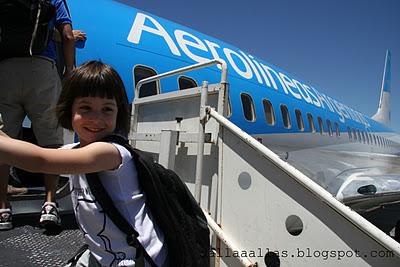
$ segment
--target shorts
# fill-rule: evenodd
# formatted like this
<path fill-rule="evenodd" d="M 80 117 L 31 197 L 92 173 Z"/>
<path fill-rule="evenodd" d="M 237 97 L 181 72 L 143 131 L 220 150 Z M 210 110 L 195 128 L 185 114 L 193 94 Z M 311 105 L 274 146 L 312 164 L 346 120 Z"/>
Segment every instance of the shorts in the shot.
<path fill-rule="evenodd" d="M 61 91 L 61 82 L 57 70 L 55 62 L 50 59 L 43 57 L 22 57 L 18 58 L 11 58 L 0 61 L 0 111 L 4 124 L 3 131 L 13 138 L 18 138 L 21 132 L 23 121 L 26 115 L 31 121 L 33 130 L 39 146 L 45 147 L 50 146 L 58 146 L 63 144 L 63 130 L 58 125 L 55 112 L 55 107 Z"/>

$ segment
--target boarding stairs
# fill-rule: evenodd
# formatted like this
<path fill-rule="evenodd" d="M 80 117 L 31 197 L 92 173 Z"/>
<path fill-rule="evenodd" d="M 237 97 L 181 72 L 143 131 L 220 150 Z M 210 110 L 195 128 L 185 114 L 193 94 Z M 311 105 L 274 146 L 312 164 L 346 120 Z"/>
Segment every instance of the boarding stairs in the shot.
<path fill-rule="evenodd" d="M 129 138 L 132 145 L 137 148 L 151 153 L 158 162 L 168 168 L 175 170 L 188 186 L 204 210 L 212 233 L 212 250 L 209 257 L 213 266 L 400 266 L 400 244 L 336 199 L 321 187 L 224 117 L 228 89 L 226 64 L 221 60 L 212 60 L 206 62 L 168 72 L 142 80 L 137 84 L 132 109 L 131 131 Z M 143 84 L 213 65 L 219 65 L 221 70 L 221 81 L 216 84 L 203 83 L 201 87 L 175 91 L 141 98 L 137 97 Z"/>

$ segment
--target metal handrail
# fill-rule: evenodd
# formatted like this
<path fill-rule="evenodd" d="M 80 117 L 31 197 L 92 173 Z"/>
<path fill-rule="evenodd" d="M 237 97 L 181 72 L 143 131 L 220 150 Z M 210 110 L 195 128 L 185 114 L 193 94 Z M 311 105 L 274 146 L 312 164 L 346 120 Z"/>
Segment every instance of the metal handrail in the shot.
<path fill-rule="evenodd" d="M 225 61 L 221 59 L 215 59 L 211 60 L 192 65 L 174 70 L 153 76 L 143 79 L 139 81 L 134 89 L 134 95 L 135 99 L 138 99 L 139 95 L 139 91 L 142 86 L 142 85 L 155 81 L 159 81 L 160 79 L 187 72 L 202 68 L 203 68 L 214 65 L 220 65 L 222 69 L 221 70 L 221 82 L 219 83 L 226 84 L 227 82 L 227 65 Z"/>
<path fill-rule="evenodd" d="M 234 244 L 234 243 L 227 235 L 223 230 L 214 220 L 208 213 L 208 212 L 203 209 L 202 209 L 205 216 L 207 220 L 207 222 L 209 226 L 222 242 L 229 248 L 233 251 L 239 251 L 238 247 Z M 247 257 L 239 256 L 237 257 L 235 256 L 242 266 L 247 267 L 253 267 L 257 266 L 257 264 L 253 262 Z"/>
<path fill-rule="evenodd" d="M 397 255 L 400 256 L 400 244 L 379 229 L 360 215 L 343 204 L 312 180 L 289 164 L 281 159 L 273 152 L 237 126 L 221 115 L 209 106 L 206 109 L 207 114 L 212 117 L 221 125 L 229 130 L 245 142 L 275 165 L 291 176 L 294 179 L 310 191 L 316 196 L 344 217 L 355 225 L 361 230 L 383 246 L 390 250 Z"/>

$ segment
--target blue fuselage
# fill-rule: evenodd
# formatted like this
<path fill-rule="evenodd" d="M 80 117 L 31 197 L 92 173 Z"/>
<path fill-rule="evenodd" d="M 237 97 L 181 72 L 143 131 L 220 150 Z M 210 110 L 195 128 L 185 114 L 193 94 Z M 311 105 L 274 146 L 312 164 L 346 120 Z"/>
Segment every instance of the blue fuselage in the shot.
<path fill-rule="evenodd" d="M 110 0 L 96 0 L 96 8 L 91 0 L 70 0 L 69 3 L 73 19 L 74 28 L 84 30 L 87 34 L 88 38 L 83 49 L 77 51 L 78 64 L 93 59 L 100 59 L 114 66 L 123 77 L 128 96 L 132 101 L 135 81 L 134 72 L 136 66 L 146 67 L 158 74 L 214 58 L 220 58 L 227 62 L 229 73 L 229 99 L 231 110 L 228 115 L 229 119 L 245 131 L 260 139 L 263 143 L 280 152 L 287 152 L 319 147 L 342 151 L 355 151 L 390 154 L 399 153 L 399 144 L 390 140 L 397 135 L 393 131 L 355 110 L 326 95 L 313 86 L 282 70 L 239 49 L 221 41 L 119 2 Z M 218 83 L 221 71 L 216 67 L 191 72 L 187 75 L 199 85 L 204 79 L 211 83 Z M 159 89 L 160 93 L 178 90 L 178 77 L 161 80 Z"/>

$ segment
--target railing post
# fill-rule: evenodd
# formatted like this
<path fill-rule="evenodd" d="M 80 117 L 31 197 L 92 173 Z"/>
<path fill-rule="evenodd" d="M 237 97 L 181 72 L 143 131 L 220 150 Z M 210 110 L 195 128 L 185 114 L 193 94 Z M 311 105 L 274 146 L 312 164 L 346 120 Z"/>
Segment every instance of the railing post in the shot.
<path fill-rule="evenodd" d="M 199 127 L 197 147 L 197 158 L 196 165 L 195 188 L 195 198 L 200 205 L 201 197 L 202 180 L 203 170 L 203 164 L 204 142 L 205 129 L 206 117 L 206 108 L 208 92 L 208 82 L 203 80 L 201 92 L 200 106 L 199 123 Z"/>

